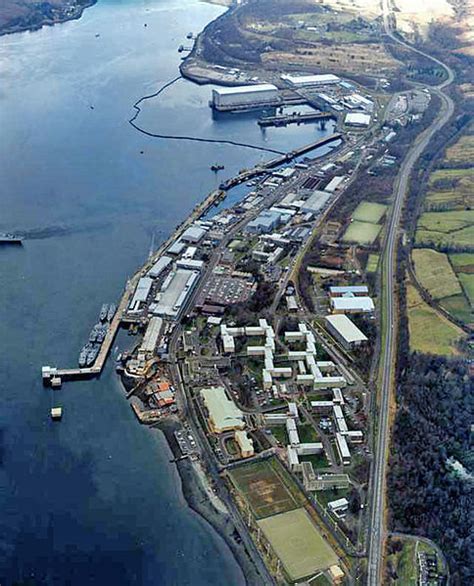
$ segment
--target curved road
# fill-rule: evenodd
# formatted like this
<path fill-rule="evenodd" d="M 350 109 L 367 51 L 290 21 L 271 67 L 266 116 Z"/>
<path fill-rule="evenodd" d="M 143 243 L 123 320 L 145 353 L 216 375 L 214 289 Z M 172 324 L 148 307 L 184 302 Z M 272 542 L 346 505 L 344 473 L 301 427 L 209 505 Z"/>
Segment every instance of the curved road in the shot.
<path fill-rule="evenodd" d="M 374 466 L 371 481 L 371 505 L 369 531 L 368 572 L 368 586 L 380 586 L 382 581 L 385 529 L 384 525 L 385 515 L 385 478 L 389 441 L 389 412 L 391 388 L 394 375 L 397 344 L 396 325 L 396 303 L 394 294 L 396 279 L 396 251 L 398 232 L 402 208 L 410 177 L 415 164 L 433 136 L 447 123 L 454 111 L 454 104 L 450 97 L 444 93 L 443 89 L 450 85 L 454 79 L 454 72 L 442 62 L 400 40 L 391 32 L 389 20 L 390 13 L 389 0 L 383 0 L 383 15 L 386 34 L 397 43 L 435 62 L 447 71 L 447 79 L 438 86 L 429 88 L 431 92 L 439 96 L 441 103 L 440 112 L 430 127 L 425 130 L 415 141 L 402 164 L 394 186 L 394 202 L 389 224 L 383 267 L 384 271 L 382 301 L 385 308 L 385 344 L 381 361 L 382 379 Z"/>

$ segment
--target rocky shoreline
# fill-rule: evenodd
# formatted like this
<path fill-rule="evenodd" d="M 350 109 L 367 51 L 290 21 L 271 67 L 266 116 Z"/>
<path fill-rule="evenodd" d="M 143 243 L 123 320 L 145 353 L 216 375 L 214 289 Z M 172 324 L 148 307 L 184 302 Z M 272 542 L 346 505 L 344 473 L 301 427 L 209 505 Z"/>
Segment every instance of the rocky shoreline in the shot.
<path fill-rule="evenodd" d="M 27 14 L 13 15 L 8 21 L 8 15 L 3 13 L 8 13 L 8 6 L 3 8 L 0 12 L 0 36 L 22 32 L 38 30 L 45 26 L 51 26 L 72 20 L 76 20 L 80 19 L 85 9 L 91 7 L 97 3 L 97 0 L 86 0 L 79 2 L 75 0 L 71 3 L 52 5 L 48 3 L 26 5 L 28 10 Z"/>

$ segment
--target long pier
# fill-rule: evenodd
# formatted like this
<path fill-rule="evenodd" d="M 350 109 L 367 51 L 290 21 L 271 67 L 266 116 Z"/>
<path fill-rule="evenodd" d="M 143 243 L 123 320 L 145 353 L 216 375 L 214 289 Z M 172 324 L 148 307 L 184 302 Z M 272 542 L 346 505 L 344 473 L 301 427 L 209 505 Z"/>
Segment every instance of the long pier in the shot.
<path fill-rule="evenodd" d="M 263 117 L 258 120 L 258 125 L 262 127 L 275 126 L 285 126 L 289 124 L 299 124 L 314 121 L 334 118 L 334 115 L 329 112 L 312 112 L 308 113 L 296 113 L 283 115 L 267 116 Z"/>
<path fill-rule="evenodd" d="M 122 322 L 122 317 L 129 303 L 131 293 L 134 289 L 128 284 L 123 295 L 118 308 L 110 324 L 96 360 L 92 366 L 83 368 L 59 368 L 47 366 L 43 366 L 42 371 L 42 379 L 45 384 L 54 384 L 55 379 L 60 385 L 62 380 L 81 379 L 86 379 L 100 375 L 112 346 L 113 342 Z"/>

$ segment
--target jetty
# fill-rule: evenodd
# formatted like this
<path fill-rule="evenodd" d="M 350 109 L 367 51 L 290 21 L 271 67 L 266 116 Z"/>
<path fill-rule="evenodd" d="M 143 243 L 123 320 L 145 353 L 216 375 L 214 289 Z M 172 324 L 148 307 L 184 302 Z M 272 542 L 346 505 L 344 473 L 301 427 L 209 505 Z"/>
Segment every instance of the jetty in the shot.
<path fill-rule="evenodd" d="M 277 127 L 281 126 L 285 126 L 289 124 L 298 124 L 321 120 L 327 120 L 335 117 L 329 112 L 313 112 L 309 113 L 295 113 L 283 115 L 267 116 L 263 117 L 258 120 L 258 126 L 265 127 L 273 126 Z"/>

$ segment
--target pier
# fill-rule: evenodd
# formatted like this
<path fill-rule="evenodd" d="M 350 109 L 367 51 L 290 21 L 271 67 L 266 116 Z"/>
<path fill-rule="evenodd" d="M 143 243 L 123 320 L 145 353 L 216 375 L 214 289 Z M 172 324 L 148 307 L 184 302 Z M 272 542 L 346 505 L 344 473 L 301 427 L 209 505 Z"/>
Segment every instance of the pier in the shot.
<path fill-rule="evenodd" d="M 48 366 L 42 366 L 42 378 L 44 384 L 51 385 L 59 379 L 59 386 L 63 380 L 74 380 L 91 378 L 100 375 L 104 366 L 116 335 L 120 327 L 122 321 L 122 317 L 129 303 L 131 292 L 133 291 L 132 282 L 130 282 L 127 287 L 123 295 L 118 308 L 110 324 L 96 360 L 92 366 L 83 368 L 59 368 Z"/>
<path fill-rule="evenodd" d="M 262 127 L 277 126 L 285 126 L 289 124 L 299 124 L 314 121 L 334 118 L 334 115 L 329 112 L 312 112 L 308 113 L 295 113 L 283 115 L 267 116 L 263 117 L 258 120 L 258 125 Z"/>

